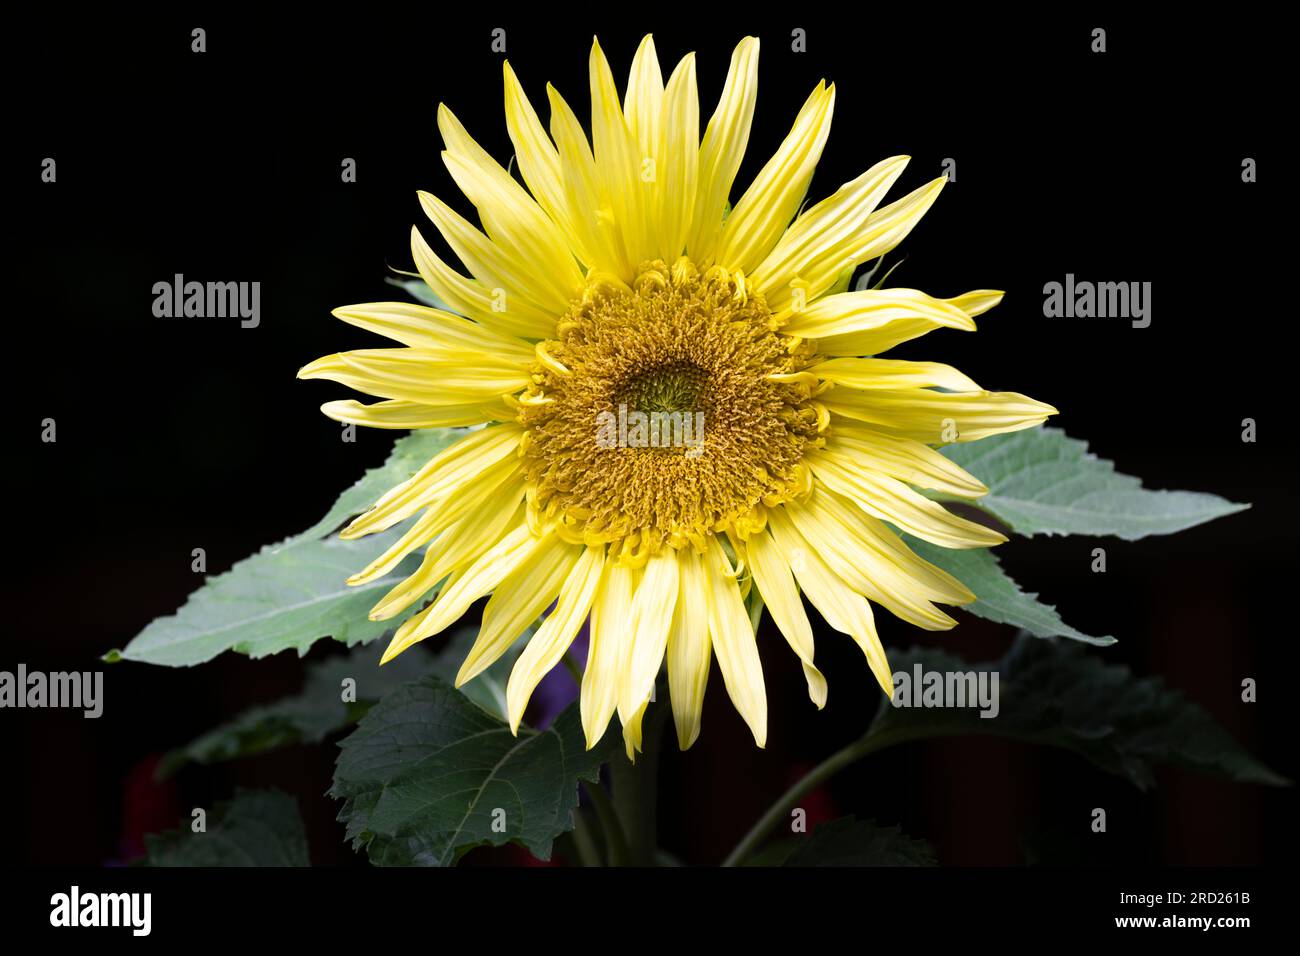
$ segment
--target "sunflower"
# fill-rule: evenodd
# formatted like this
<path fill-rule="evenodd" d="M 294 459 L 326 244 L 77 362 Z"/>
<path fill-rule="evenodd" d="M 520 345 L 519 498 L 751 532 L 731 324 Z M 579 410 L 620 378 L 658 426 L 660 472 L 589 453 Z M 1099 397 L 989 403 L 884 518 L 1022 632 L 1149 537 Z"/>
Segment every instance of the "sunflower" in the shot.
<path fill-rule="evenodd" d="M 374 606 L 372 620 L 392 619 L 441 584 L 434 601 L 397 628 L 384 661 L 446 628 L 489 593 L 478 637 L 456 676 L 458 687 L 494 664 L 532 623 L 547 614 L 513 664 L 507 690 L 508 718 L 515 733 L 534 687 L 559 663 L 587 620 L 591 637 L 579 697 L 588 747 L 599 741 L 617 711 L 630 758 L 641 747 L 641 720 L 664 662 L 680 747 L 696 741 L 713 656 L 729 696 L 761 747 L 766 737 L 767 703 L 751 613 L 765 607 L 802 666 L 811 700 L 820 709 L 828 696 L 801 596 L 860 647 L 882 690 L 892 693 L 891 672 L 874 623 L 872 603 L 923 629 L 942 630 L 956 622 L 938 607 L 975 600 L 967 586 L 910 551 L 898 531 L 949 549 L 1001 543 L 1003 535 L 951 512 L 917 488 L 972 499 L 988 490 L 934 447 L 1038 425 L 1056 410 L 1017 393 L 987 391 L 950 365 L 873 357 L 935 328 L 974 330 L 973 317 L 997 304 L 1003 293 L 981 290 L 942 300 L 905 287 L 847 291 L 847 275 L 894 249 L 927 211 L 946 182 L 941 177 L 887 205 L 880 205 L 909 158 L 887 158 L 809 209 L 800 209 L 828 135 L 837 91 L 820 82 L 797 113 L 789 134 L 733 206 L 728 202 L 750 131 L 756 100 L 758 39 L 739 42 L 718 105 L 700 138 L 694 55 L 684 57 L 665 82 L 649 35 L 635 54 L 623 102 L 599 43 L 590 52 L 591 140 L 567 102 L 549 86 L 549 135 L 508 63 L 504 67 L 506 121 L 521 182 L 484 151 L 445 105 L 437 112 L 447 169 L 478 213 L 481 230 L 432 195 L 420 193 L 422 208 L 470 276 L 445 263 L 413 228 L 412 257 L 421 276 L 446 309 L 378 302 L 338 309 L 335 316 L 403 346 L 336 353 L 305 366 L 298 377 L 330 379 L 383 400 L 328 402 L 323 413 L 339 421 L 396 430 L 476 425 L 343 530 L 352 539 L 414 519 L 401 539 L 348 583 L 373 582 L 423 547 L 422 565 Z M 699 421 L 694 441 L 645 441 L 646 420 L 672 434 Z M 619 441 L 599 440 L 617 413 Z"/>

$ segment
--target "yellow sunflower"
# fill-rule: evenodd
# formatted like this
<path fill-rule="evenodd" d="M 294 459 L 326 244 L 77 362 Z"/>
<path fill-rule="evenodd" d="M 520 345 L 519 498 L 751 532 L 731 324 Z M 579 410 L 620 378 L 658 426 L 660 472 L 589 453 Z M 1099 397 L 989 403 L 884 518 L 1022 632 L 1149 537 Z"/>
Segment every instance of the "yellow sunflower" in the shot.
<path fill-rule="evenodd" d="M 891 672 L 874 625 L 872 601 L 922 629 L 947 629 L 956 623 L 935 604 L 959 605 L 975 598 L 961 582 L 909 551 L 895 529 L 947 548 L 989 547 L 1004 536 L 950 512 L 915 488 L 974 499 L 988 490 L 933 447 L 1038 425 L 1056 410 L 1016 393 L 986 391 L 950 365 L 871 357 L 938 327 L 973 330 L 973 317 L 999 303 L 1001 292 L 982 290 L 943 300 L 904 287 L 844 292 L 846 271 L 893 250 L 921 218 L 945 185 L 942 177 L 882 207 L 908 157 L 885 159 L 813 207 L 799 211 L 830 129 L 836 87 L 819 82 L 798 113 L 788 136 L 733 206 L 728 204 L 754 115 L 759 42 L 747 37 L 736 47 L 718 106 L 700 138 L 694 55 L 685 56 L 665 83 L 649 35 L 635 54 L 623 103 L 599 43 L 590 52 L 591 141 L 567 102 L 549 86 L 549 134 L 506 63 L 505 116 L 522 184 L 480 147 L 445 105 L 438 110 L 446 167 L 478 213 L 481 231 L 431 194 L 420 193 L 423 209 L 470 276 L 445 263 L 413 228 L 411 251 L 420 275 L 449 310 L 377 302 L 336 310 L 339 319 L 394 339 L 404 347 L 334 353 L 303 368 L 298 377 L 331 379 L 384 400 L 328 402 L 322 411 L 340 422 L 399 429 L 478 425 L 343 530 L 346 539 L 381 531 L 418 515 L 407 534 L 348 583 L 360 585 L 388 573 L 409 553 L 425 547 L 422 566 L 377 603 L 370 617 L 389 620 L 444 581 L 433 602 L 398 628 L 384 661 L 453 624 L 479 598 L 490 594 L 476 642 L 459 670 L 458 686 L 485 671 L 554 603 L 513 666 L 507 689 L 508 718 L 516 731 L 532 692 L 590 618 L 590 641 L 579 699 L 588 746 L 597 743 L 617 710 L 630 757 L 640 748 L 641 719 L 665 660 L 679 745 L 687 749 L 700 732 L 702 700 L 714 655 L 731 699 L 762 747 L 768 718 L 764 682 L 748 607 L 765 606 L 802 665 L 813 704 L 822 708 L 827 695 L 801 593 L 835 629 L 857 641 L 883 691 L 891 693 Z"/>

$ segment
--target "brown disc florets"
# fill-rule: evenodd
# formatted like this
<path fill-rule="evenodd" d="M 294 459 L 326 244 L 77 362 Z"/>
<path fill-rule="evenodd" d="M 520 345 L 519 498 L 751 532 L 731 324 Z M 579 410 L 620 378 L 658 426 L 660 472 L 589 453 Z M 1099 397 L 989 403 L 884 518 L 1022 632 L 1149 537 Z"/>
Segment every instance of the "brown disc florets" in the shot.
<path fill-rule="evenodd" d="M 819 444 L 819 410 L 810 397 L 812 349 L 808 344 L 779 333 L 762 298 L 745 287 L 744 279 L 717 267 L 702 274 L 684 257 L 671 267 L 660 261 L 645 263 L 630 288 L 616 279 L 591 276 L 583 296 L 557 324 L 557 339 L 540 343 L 531 386 L 520 398 L 519 422 L 527 429 L 523 452 L 535 514 L 556 520 L 568 539 L 592 544 L 609 542 L 624 561 L 632 564 L 663 547 L 703 546 L 707 533 L 732 530 L 743 535 L 762 522 L 761 509 L 807 491 L 809 475 L 801 460 L 810 444 Z"/>

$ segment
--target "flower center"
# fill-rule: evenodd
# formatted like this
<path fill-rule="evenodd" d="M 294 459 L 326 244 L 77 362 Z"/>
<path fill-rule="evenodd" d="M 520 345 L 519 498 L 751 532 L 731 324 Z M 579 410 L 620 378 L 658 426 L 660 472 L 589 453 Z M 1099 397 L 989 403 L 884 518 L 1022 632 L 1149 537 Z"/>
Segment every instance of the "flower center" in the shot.
<path fill-rule="evenodd" d="M 675 360 L 661 366 L 647 369 L 634 375 L 617 394 L 616 404 L 648 413 L 692 413 L 699 410 L 705 396 L 708 382 L 708 371 L 687 360 Z"/>
<path fill-rule="evenodd" d="M 670 267 L 661 261 L 645 263 L 630 287 L 613 278 L 594 276 L 557 326 L 557 338 L 540 344 L 530 387 L 520 397 L 519 421 L 527 430 L 523 453 L 535 519 L 554 520 L 567 539 L 591 544 L 608 543 L 624 563 L 637 564 L 662 547 L 704 546 L 707 534 L 730 531 L 743 535 L 762 525 L 762 509 L 807 491 L 809 475 L 802 461 L 806 448 L 819 443 L 819 413 L 802 372 L 814 359 L 810 345 L 777 332 L 763 299 L 718 267 L 701 274 L 685 257 Z"/>

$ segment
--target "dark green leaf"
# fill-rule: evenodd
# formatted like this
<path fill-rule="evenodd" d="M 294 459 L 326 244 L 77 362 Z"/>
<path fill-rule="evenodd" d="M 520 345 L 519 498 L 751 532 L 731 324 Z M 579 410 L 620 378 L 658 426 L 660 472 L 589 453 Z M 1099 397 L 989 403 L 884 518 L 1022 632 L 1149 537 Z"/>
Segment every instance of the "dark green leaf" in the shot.
<path fill-rule="evenodd" d="M 206 832 L 195 833 L 189 828 L 146 837 L 146 865 L 164 867 L 230 867 L 255 866 L 278 867 L 305 867 L 310 865 L 305 831 L 295 800 L 276 790 L 264 791 L 239 790 L 232 801 L 217 804 L 206 819 Z"/>
<path fill-rule="evenodd" d="M 206 764 L 245 757 L 291 745 L 317 743 L 355 723 L 385 694 L 430 672 L 451 683 L 476 636 L 475 628 L 460 628 L 448 638 L 437 638 L 409 649 L 387 664 L 380 667 L 381 652 L 373 647 L 358 648 L 348 654 L 311 663 L 301 693 L 251 709 L 164 757 L 159 773 L 166 776 L 190 762 Z M 459 691 L 488 712 L 505 719 L 505 688 L 514 655 L 509 654 Z M 355 701 L 343 701 L 343 680 L 355 680 Z M 428 653 L 437 645 L 437 657 Z"/>
<path fill-rule="evenodd" d="M 820 825 L 803 840 L 795 838 L 793 850 L 781 865 L 789 867 L 902 866 L 934 866 L 936 861 L 933 851 L 926 841 L 909 838 L 897 827 L 882 827 L 872 822 L 846 817 Z"/>
<path fill-rule="evenodd" d="M 357 721 L 381 697 L 393 689 L 428 672 L 432 664 L 429 654 L 417 645 L 381 668 L 379 664 L 380 652 L 372 647 L 360 647 L 347 654 L 312 663 L 308 668 L 302 692 L 270 704 L 252 708 L 167 755 L 160 766 L 160 774 L 168 775 L 188 763 L 208 764 L 245 757 L 291 745 L 317 743 Z M 345 703 L 343 682 L 348 679 L 355 681 L 355 700 Z"/>
<path fill-rule="evenodd" d="M 453 865 L 471 846 L 519 842 L 541 859 L 549 858 L 553 839 L 572 828 L 579 780 L 597 781 L 600 765 L 612 750 L 613 734 L 587 752 L 576 705 L 563 712 L 548 730 L 539 733 L 523 730 L 515 738 L 505 723 L 474 705 L 442 679 L 431 675 L 388 694 L 342 743 L 331 794 L 344 801 L 339 817 L 355 847 L 366 847 L 372 862 L 381 865 Z"/>
<path fill-rule="evenodd" d="M 918 666 L 924 687 L 928 673 L 986 675 L 986 687 L 992 690 L 992 674 L 997 676 L 996 716 L 982 718 L 980 706 L 898 707 L 885 700 L 863 741 L 875 748 L 909 740 L 968 734 L 986 734 L 1071 750 L 1108 772 L 1125 777 L 1142 790 L 1154 785 L 1153 764 L 1170 764 L 1242 782 L 1282 785 L 1289 782 L 1254 759 L 1205 711 L 1157 678 L 1136 678 L 1126 666 L 1108 663 L 1075 644 L 1021 638 L 1001 662 L 970 664 L 938 650 L 914 649 L 890 657 L 895 675 L 895 699 L 899 699 L 900 673 L 906 673 L 915 697 Z"/>
<path fill-rule="evenodd" d="M 488 669 L 458 689 L 460 693 L 491 715 L 504 722 L 507 714 L 506 689 L 510 673 L 518 654 L 536 629 L 536 623 L 529 626 L 516 641 L 513 647 Z M 436 658 L 429 672 L 452 685 L 479 632 L 474 626 L 458 629 L 445 643 L 439 637 L 428 643 L 439 644 Z"/>

